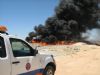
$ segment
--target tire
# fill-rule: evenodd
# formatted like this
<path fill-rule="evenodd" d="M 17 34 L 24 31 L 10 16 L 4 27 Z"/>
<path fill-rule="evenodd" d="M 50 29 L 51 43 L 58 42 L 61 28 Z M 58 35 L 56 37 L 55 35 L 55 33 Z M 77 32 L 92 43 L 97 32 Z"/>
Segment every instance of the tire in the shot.
<path fill-rule="evenodd" d="M 55 71 L 53 66 L 47 66 L 44 71 L 43 75 L 54 75 Z"/>

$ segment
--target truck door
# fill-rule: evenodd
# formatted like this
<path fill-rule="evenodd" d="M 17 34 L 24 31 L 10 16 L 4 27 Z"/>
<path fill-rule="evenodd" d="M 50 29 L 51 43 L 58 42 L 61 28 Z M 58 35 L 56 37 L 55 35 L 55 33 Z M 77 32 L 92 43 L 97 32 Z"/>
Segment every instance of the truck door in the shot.
<path fill-rule="evenodd" d="M 11 65 L 10 60 L 9 53 L 6 47 L 3 37 L 0 36 L 0 75 L 11 75 Z"/>
<path fill-rule="evenodd" d="M 10 42 L 11 44 L 13 57 L 12 60 L 12 75 L 35 75 L 41 71 L 42 70 L 40 64 L 40 62 L 37 56 L 34 56 L 34 52 L 33 54 L 34 51 L 27 43 L 19 39 L 10 38 Z"/>

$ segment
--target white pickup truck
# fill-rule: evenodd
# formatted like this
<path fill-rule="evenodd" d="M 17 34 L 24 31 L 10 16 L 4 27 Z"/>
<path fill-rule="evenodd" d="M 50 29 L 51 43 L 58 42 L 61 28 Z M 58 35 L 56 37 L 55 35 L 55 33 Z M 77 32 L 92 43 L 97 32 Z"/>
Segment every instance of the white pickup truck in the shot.
<path fill-rule="evenodd" d="M 39 54 L 37 50 L 33 49 L 28 43 L 14 36 L 9 35 L 5 33 L 0 33 L 0 75 L 54 75 L 56 68 L 55 61 L 52 55 L 45 55 Z"/>

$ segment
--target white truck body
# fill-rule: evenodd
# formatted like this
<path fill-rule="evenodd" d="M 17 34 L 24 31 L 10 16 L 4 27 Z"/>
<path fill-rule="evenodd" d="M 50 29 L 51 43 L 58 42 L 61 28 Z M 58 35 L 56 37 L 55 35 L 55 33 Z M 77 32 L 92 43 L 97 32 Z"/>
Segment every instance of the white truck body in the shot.
<path fill-rule="evenodd" d="M 46 67 L 46 66 L 51 64 L 54 68 L 56 67 L 54 59 L 52 55 L 43 55 L 38 53 L 34 53 L 37 51 L 35 50 L 26 42 L 16 37 L 11 36 L 6 34 L 1 34 L 0 32 L 0 75 L 43 75 L 44 70 Z"/>

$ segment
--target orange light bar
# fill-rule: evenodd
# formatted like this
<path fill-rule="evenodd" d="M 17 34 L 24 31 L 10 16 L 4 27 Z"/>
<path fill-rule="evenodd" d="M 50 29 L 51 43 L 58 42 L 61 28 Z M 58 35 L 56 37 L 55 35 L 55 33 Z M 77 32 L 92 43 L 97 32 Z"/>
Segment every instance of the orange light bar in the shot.
<path fill-rule="evenodd" d="M 0 31 L 2 32 L 6 32 L 7 30 L 6 26 L 0 26 Z"/>

